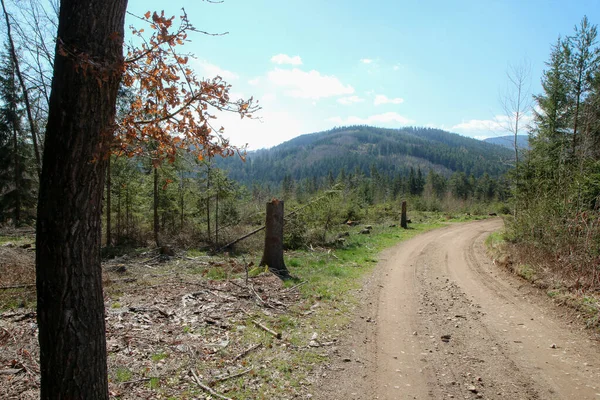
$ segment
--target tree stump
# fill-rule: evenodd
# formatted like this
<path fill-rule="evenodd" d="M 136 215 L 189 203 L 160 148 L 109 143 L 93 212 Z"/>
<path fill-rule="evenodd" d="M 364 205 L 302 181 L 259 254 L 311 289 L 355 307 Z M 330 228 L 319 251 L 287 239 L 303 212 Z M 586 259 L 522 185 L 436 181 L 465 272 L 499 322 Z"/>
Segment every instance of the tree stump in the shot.
<path fill-rule="evenodd" d="M 282 200 L 274 199 L 267 203 L 266 214 L 266 225 L 265 242 L 263 256 L 260 265 L 267 266 L 272 273 L 282 279 L 286 279 L 291 278 L 283 260 L 283 241 L 284 203 Z"/>
<path fill-rule="evenodd" d="M 402 201 L 401 218 L 401 227 L 405 229 L 407 229 L 407 203 L 406 201 Z"/>

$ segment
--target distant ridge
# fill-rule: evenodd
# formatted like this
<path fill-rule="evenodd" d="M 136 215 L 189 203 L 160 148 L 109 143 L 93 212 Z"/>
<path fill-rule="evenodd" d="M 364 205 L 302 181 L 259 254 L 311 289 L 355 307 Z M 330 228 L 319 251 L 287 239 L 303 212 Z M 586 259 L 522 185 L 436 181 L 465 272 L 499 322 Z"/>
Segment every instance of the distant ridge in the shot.
<path fill-rule="evenodd" d="M 247 185 L 255 182 L 279 184 L 286 175 L 298 180 L 309 178 L 316 179 L 327 177 L 330 173 L 336 176 L 343 170 L 347 173 L 360 172 L 368 176 L 374 167 L 380 175 L 391 177 L 396 176 L 408 176 L 411 168 L 420 169 L 426 174 L 430 168 L 448 177 L 455 172 L 461 172 L 478 177 L 486 173 L 493 177 L 503 174 L 510 168 L 506 161 L 512 159 L 514 153 L 505 148 L 467 137 L 437 129 L 413 127 L 398 129 L 388 129 L 365 126 L 350 126 L 336 128 L 326 131 L 302 135 L 272 148 L 249 152 L 245 163 L 235 157 L 218 160 L 218 166 L 229 171 L 229 177 Z"/>
<path fill-rule="evenodd" d="M 508 135 L 506 136 L 494 137 L 485 139 L 482 141 L 489 143 L 499 145 L 514 150 L 514 135 Z M 517 144 L 518 148 L 525 149 L 529 149 L 529 139 L 528 135 L 517 135 Z"/>

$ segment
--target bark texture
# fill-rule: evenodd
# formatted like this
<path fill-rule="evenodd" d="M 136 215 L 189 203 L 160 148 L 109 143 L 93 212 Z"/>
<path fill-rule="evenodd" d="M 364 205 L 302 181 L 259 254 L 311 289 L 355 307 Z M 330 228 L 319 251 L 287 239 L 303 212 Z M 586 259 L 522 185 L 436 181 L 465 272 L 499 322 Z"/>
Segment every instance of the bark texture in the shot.
<path fill-rule="evenodd" d="M 41 399 L 108 399 L 104 310 L 100 261 L 102 196 L 107 163 L 106 158 L 113 130 L 116 97 L 122 70 L 123 29 L 127 0 L 63 0 L 60 7 L 58 36 L 43 158 L 43 168 L 40 185 L 37 225 L 36 267 L 41 380 Z"/>
<path fill-rule="evenodd" d="M 266 265 L 272 273 L 276 275 L 282 279 L 286 279 L 290 277 L 289 273 L 283 259 L 283 235 L 284 213 L 284 202 L 280 200 L 275 199 L 267 203 L 266 214 L 266 223 L 265 242 L 263 256 L 260 265 L 262 266 Z"/>
<path fill-rule="evenodd" d="M 407 223 L 407 203 L 406 201 L 402 201 L 401 212 L 401 227 L 405 229 L 407 229 L 408 228 Z"/>

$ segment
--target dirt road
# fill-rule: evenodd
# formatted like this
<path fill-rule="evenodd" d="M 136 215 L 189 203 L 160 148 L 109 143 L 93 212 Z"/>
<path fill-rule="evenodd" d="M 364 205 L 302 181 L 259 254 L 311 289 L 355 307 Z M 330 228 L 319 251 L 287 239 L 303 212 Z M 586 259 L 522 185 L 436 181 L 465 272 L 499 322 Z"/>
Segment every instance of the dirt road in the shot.
<path fill-rule="evenodd" d="M 340 399 L 511 399 L 600 399 L 600 344 L 579 328 L 568 324 L 566 319 L 557 314 L 559 310 L 531 286 L 494 265 L 485 252 L 484 241 L 489 233 L 502 227 L 502 220 L 494 219 L 450 226 L 421 235 L 385 252 L 378 270 L 365 287 L 363 303 L 355 322 L 350 328 L 346 346 L 339 349 L 339 357 L 323 375 L 325 381 L 315 398 Z"/>

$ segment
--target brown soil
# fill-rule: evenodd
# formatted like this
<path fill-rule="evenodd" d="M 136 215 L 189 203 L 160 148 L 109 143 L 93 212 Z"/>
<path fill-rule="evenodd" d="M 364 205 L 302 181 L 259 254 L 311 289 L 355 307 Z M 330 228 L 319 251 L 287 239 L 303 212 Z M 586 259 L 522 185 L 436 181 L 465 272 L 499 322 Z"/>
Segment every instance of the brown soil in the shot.
<path fill-rule="evenodd" d="M 423 234 L 383 253 L 380 267 L 364 286 L 362 303 L 355 320 L 332 363 L 322 371 L 322 381 L 315 399 L 443 399 L 447 398 L 522 399 L 600 399 L 600 343 L 576 323 L 570 323 L 569 313 L 553 305 L 545 294 L 494 264 L 486 254 L 484 240 L 490 232 L 501 228 L 502 220 L 492 219 L 451 226 Z"/>

